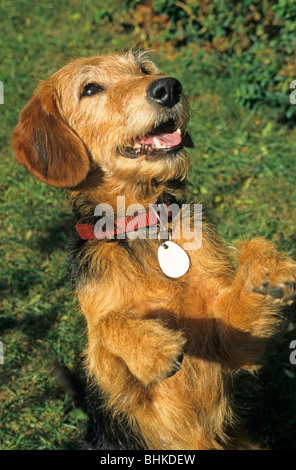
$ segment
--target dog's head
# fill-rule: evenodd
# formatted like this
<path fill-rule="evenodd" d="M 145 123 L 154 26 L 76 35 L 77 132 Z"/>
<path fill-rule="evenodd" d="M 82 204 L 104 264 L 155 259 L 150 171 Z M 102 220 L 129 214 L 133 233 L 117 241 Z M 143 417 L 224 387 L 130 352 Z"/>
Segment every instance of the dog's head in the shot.
<path fill-rule="evenodd" d="M 16 159 L 41 180 L 51 185 L 59 187 L 74 187 L 85 179 L 93 167 L 99 166 L 105 175 L 117 175 L 120 179 L 159 180 L 171 179 L 181 175 L 187 168 L 187 161 L 182 140 L 189 117 L 188 104 L 182 93 L 181 83 L 174 78 L 163 75 L 144 52 L 131 51 L 121 55 L 113 54 L 77 59 L 65 66 L 46 80 L 40 83 L 32 99 L 23 110 L 13 134 L 13 143 Z"/>

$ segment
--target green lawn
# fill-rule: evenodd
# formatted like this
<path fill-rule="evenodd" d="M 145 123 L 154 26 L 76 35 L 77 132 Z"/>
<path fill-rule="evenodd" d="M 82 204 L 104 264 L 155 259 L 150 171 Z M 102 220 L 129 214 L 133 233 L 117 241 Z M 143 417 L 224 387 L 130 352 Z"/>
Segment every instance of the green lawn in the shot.
<path fill-rule="evenodd" d="M 174 49 L 163 43 L 157 33 L 148 38 L 139 27 L 130 28 L 123 22 L 119 24 L 118 2 L 112 1 L 44 1 L 4 0 L 0 7 L 1 28 L 0 49 L 1 58 L 0 79 L 4 85 L 4 104 L 0 104 L 1 208 L 1 295 L 0 338 L 4 345 L 4 364 L 0 366 L 1 387 L 0 392 L 0 449 L 73 449 L 84 430 L 85 416 L 58 386 L 52 372 L 55 361 L 75 369 L 85 344 L 84 322 L 72 297 L 66 271 L 65 242 L 73 224 L 72 214 L 62 192 L 46 186 L 35 179 L 14 162 L 10 136 L 22 108 L 29 99 L 38 81 L 46 77 L 74 56 L 124 49 L 137 42 L 156 51 L 155 60 L 165 72 L 180 79 L 191 103 L 192 115 L 189 131 L 196 146 L 190 150 L 192 166 L 189 178 L 189 191 L 207 207 L 221 234 L 228 242 L 237 237 L 260 235 L 265 236 L 296 258 L 296 205 L 295 170 L 296 142 L 294 125 L 279 119 L 271 106 L 244 107 L 238 93 L 241 83 L 240 64 L 228 57 L 227 73 L 222 73 L 219 58 L 200 54 L 198 45 L 192 42 Z M 278 336 L 269 346 L 266 356 L 267 361 L 258 378 L 243 377 L 238 393 L 246 424 L 255 438 L 274 449 L 296 449 L 296 368 L 289 361 L 289 344 L 296 336 L 295 328 L 296 318 L 295 308 L 289 308 L 288 318 Z"/>

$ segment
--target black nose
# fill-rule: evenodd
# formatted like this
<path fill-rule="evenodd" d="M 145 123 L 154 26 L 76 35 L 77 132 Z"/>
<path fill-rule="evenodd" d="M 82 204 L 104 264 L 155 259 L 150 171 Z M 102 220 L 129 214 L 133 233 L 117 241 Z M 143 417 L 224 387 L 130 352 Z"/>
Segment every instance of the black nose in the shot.
<path fill-rule="evenodd" d="M 179 102 L 182 90 L 182 87 L 180 82 L 174 78 L 170 77 L 167 77 L 156 80 L 149 85 L 147 92 L 149 99 L 156 102 L 162 106 L 166 107 L 171 108 Z"/>

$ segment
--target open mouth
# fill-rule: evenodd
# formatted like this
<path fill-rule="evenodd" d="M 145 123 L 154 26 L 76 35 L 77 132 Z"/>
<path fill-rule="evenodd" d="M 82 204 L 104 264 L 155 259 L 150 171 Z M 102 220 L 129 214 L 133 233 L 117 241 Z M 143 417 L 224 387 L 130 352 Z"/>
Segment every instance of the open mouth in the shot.
<path fill-rule="evenodd" d="M 175 129 L 174 124 L 171 120 L 165 123 L 153 128 L 151 132 L 144 136 L 135 140 L 132 146 L 124 146 L 120 151 L 121 155 L 127 158 L 137 158 L 141 156 L 151 157 L 156 156 L 161 156 L 177 152 L 183 148 L 182 142 L 181 129 Z"/>

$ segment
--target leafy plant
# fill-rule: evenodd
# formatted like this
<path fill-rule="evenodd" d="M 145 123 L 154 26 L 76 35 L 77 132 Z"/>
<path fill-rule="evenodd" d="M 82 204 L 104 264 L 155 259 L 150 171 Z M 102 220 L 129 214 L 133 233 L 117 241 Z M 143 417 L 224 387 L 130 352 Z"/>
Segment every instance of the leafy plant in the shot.
<path fill-rule="evenodd" d="M 234 2 L 229 0 L 214 0 L 210 2 L 187 0 L 154 0 L 142 1 L 130 0 L 126 2 L 126 7 L 137 12 L 137 8 L 145 6 L 151 8 L 151 22 L 158 17 L 163 18 L 159 32 L 159 37 L 162 43 L 172 42 L 176 48 L 186 45 L 190 49 L 204 53 L 204 63 L 215 62 L 223 75 L 228 76 L 235 80 L 236 97 L 243 105 L 249 108 L 259 105 L 270 107 L 276 117 L 286 121 L 292 125 L 295 121 L 295 109 L 290 105 L 288 96 L 289 82 L 296 77 L 290 77 L 291 71 L 295 72 L 293 53 L 295 46 L 296 10 L 293 0 L 281 0 L 276 2 L 272 0 L 242 0 Z M 142 30 L 150 24 L 147 20 L 147 25 L 141 24 Z M 136 12 L 133 20 L 138 21 Z"/>

